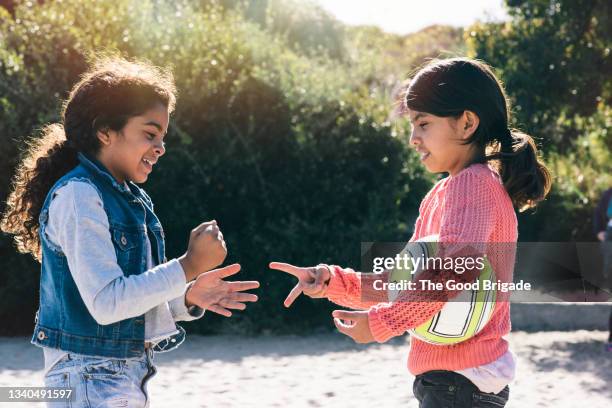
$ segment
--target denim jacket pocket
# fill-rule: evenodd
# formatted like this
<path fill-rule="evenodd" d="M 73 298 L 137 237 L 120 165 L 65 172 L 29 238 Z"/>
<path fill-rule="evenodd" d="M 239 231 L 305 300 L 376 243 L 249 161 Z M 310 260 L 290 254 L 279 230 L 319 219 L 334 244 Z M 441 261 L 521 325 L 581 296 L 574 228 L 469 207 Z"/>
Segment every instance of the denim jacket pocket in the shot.
<path fill-rule="evenodd" d="M 138 244 L 139 239 L 138 234 L 132 232 L 128 232 L 120 229 L 112 229 L 112 236 L 113 240 L 118 248 L 122 251 L 129 251 L 135 248 Z"/>
<path fill-rule="evenodd" d="M 137 258 L 138 249 L 141 238 L 138 233 L 133 232 L 122 229 L 111 227 L 111 234 L 114 245 L 118 263 L 124 271 L 124 275 L 130 275 L 135 273 L 135 271 L 125 269 L 127 268 L 131 269 L 130 265 L 134 264 L 139 265 L 141 260 Z"/>

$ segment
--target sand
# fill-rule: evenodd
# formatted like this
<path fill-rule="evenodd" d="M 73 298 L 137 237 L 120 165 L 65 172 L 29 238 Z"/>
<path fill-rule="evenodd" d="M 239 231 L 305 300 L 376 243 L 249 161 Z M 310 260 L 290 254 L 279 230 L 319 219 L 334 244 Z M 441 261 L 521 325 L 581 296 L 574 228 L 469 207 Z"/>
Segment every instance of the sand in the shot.
<path fill-rule="evenodd" d="M 409 345 L 408 337 L 397 338 L 387 344 L 358 345 L 337 333 L 302 336 L 241 337 L 231 336 L 190 336 L 177 351 L 155 355 L 159 371 L 149 384 L 153 407 L 357 407 L 389 406 L 418 407 L 412 393 L 412 377 L 406 369 L 406 358 Z M 602 348 L 608 332 L 579 330 L 529 333 L 520 331 L 510 333 L 509 340 L 519 362 L 517 378 L 511 385 L 511 397 L 507 407 L 521 408 L 542 407 L 564 408 L 583 406 L 593 408 L 612 406 L 612 353 L 605 353 Z M 14 338 L 0 338 L 0 386 L 42 386 L 42 352 L 30 344 L 26 337 Z M 0 404 L 0 406 L 23 407 L 44 405 L 40 403 Z"/>

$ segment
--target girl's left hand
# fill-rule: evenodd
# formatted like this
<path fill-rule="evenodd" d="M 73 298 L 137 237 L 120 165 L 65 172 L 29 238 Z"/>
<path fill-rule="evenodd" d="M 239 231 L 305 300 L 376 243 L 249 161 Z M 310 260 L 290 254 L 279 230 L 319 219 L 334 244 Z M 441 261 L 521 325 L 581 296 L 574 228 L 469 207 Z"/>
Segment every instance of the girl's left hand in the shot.
<path fill-rule="evenodd" d="M 356 343 L 360 343 L 362 344 L 374 342 L 375 340 L 370 330 L 369 325 L 368 311 L 352 311 L 336 310 L 331 314 L 334 318 L 334 323 L 340 332 L 352 338 Z"/>
<path fill-rule="evenodd" d="M 234 264 L 225 267 L 202 273 L 196 279 L 188 290 L 185 296 L 187 306 L 196 305 L 203 309 L 211 311 L 229 318 L 232 314 L 231 309 L 239 310 L 243 310 L 247 307 L 244 302 L 254 302 L 258 300 L 257 296 L 253 294 L 243 292 L 247 290 L 259 288 L 259 281 L 226 281 L 222 279 L 233 275 L 239 272 L 241 268 L 239 264 Z"/>

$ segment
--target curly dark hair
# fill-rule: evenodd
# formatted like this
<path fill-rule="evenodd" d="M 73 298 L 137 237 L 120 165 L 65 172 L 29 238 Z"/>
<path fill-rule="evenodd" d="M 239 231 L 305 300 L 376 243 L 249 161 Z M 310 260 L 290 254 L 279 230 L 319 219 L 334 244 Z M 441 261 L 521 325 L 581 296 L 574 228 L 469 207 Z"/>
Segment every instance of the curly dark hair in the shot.
<path fill-rule="evenodd" d="M 171 72 L 142 61 L 131 61 L 117 57 L 98 59 L 74 86 L 63 106 L 61 116 L 62 122 L 45 126 L 38 137 L 32 137 L 28 142 L 21 161 L 17 167 L 0 225 L 2 231 L 12 234 L 19 252 L 29 253 L 40 262 L 41 252 L 39 233 L 39 216 L 46 196 L 55 182 L 78 164 L 77 153 L 81 152 L 95 157 L 101 146 L 96 134 L 100 130 L 121 130 L 130 118 L 141 114 L 161 102 L 170 112 L 174 111 L 176 90 Z"/>

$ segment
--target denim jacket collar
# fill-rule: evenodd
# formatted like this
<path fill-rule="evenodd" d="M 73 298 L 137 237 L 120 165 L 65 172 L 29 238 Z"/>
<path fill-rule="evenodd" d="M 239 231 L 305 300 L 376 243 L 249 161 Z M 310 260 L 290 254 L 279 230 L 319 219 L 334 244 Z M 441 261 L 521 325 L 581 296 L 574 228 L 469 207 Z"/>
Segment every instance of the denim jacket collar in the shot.
<path fill-rule="evenodd" d="M 90 170 L 95 174 L 106 181 L 110 183 L 113 187 L 121 192 L 136 195 L 138 194 L 134 193 L 139 190 L 136 186 L 132 186 L 133 182 L 127 180 L 125 184 L 120 184 L 102 163 L 96 159 L 92 157 L 81 152 L 78 152 L 77 156 L 81 164 Z"/>

